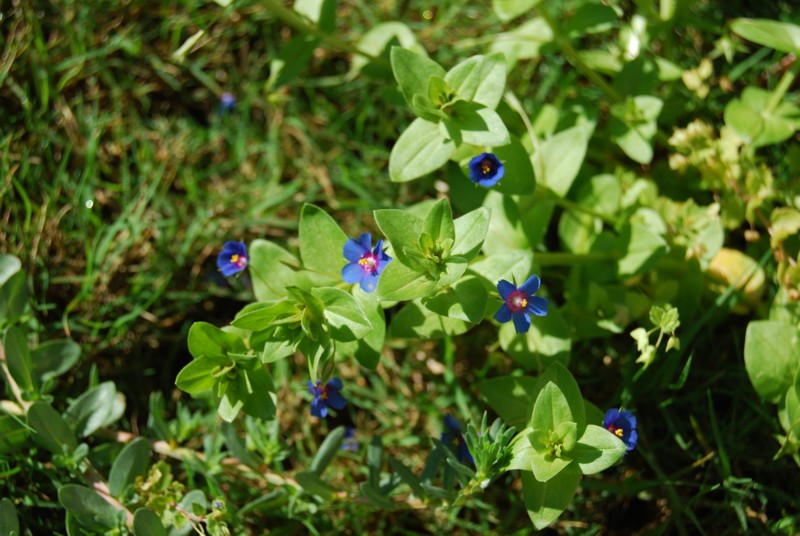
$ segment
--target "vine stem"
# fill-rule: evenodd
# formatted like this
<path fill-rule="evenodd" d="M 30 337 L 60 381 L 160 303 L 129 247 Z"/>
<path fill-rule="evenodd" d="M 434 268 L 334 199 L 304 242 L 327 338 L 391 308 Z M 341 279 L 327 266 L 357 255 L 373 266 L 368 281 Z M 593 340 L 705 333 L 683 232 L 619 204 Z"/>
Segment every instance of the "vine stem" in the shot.
<path fill-rule="evenodd" d="M 765 114 L 769 114 L 775 111 L 775 110 L 782 100 L 785 94 L 791 86 L 800 70 L 800 62 L 796 61 L 784 73 L 770 98 L 764 111 Z"/>

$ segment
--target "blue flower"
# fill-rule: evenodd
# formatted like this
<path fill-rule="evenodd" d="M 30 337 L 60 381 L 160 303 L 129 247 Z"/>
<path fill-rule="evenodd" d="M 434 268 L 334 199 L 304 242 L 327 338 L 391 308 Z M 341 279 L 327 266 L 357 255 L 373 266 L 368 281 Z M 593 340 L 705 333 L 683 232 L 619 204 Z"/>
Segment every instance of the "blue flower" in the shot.
<path fill-rule="evenodd" d="M 354 452 L 358 451 L 359 445 L 359 441 L 355 438 L 355 434 L 356 428 L 348 426 L 345 430 L 345 435 L 341 446 L 341 450 Z"/>
<path fill-rule="evenodd" d="M 350 262 L 342 268 L 342 277 L 345 282 L 352 284 L 358 283 L 365 292 L 370 293 L 375 290 L 379 275 L 392 258 L 387 255 L 383 249 L 383 241 L 379 239 L 373 251 L 371 248 L 371 233 L 364 233 L 357 240 L 349 239 L 344 246 L 343 251 L 344 257 Z"/>
<path fill-rule="evenodd" d="M 221 113 L 233 111 L 236 103 L 236 98 L 232 93 L 228 92 L 224 92 L 220 97 L 220 111 Z"/>
<path fill-rule="evenodd" d="M 637 443 L 638 439 L 638 435 L 636 430 L 637 422 L 636 418 L 630 411 L 613 408 L 606 412 L 603 423 L 603 427 L 615 435 L 623 441 L 627 447 L 628 452 L 633 450 Z"/>
<path fill-rule="evenodd" d="M 444 425 L 445 429 L 440 437 L 443 444 L 455 452 L 457 458 L 461 463 L 468 462 L 474 465 L 474 459 L 470 453 L 466 442 L 462 434 L 460 424 L 455 418 L 450 415 L 446 415 L 444 419 Z"/>
<path fill-rule="evenodd" d="M 529 330 L 531 323 L 530 315 L 543 316 L 547 315 L 549 303 L 545 298 L 534 296 L 540 286 L 539 276 L 533 275 L 518 288 L 514 284 L 502 279 L 497 286 L 504 303 L 493 317 L 500 323 L 506 323 L 513 318 L 515 329 L 518 334 L 525 333 Z"/>
<path fill-rule="evenodd" d="M 475 183 L 485 187 L 492 187 L 504 177 L 504 166 L 500 160 L 492 153 L 483 153 L 472 158 L 469 163 L 470 179 Z"/>
<path fill-rule="evenodd" d="M 334 377 L 328 381 L 326 385 L 321 385 L 321 381 L 317 380 L 316 386 L 310 380 L 308 383 L 309 392 L 314 396 L 311 403 L 311 415 L 323 418 L 327 416 L 329 406 L 337 410 L 343 409 L 346 405 L 346 400 L 339 392 L 343 387 L 342 381 L 338 378 Z"/>
<path fill-rule="evenodd" d="M 230 276 L 240 272 L 246 268 L 249 260 L 244 242 L 226 241 L 217 259 L 217 265 L 223 275 Z"/>

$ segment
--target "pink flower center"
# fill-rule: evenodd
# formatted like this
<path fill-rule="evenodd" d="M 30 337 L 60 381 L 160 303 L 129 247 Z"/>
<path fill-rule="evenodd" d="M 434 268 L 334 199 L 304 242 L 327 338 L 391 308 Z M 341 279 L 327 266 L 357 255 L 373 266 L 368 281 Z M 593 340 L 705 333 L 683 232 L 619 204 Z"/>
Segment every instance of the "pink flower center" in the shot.
<path fill-rule="evenodd" d="M 245 267 L 246 266 L 248 261 L 247 257 L 243 255 L 233 254 L 231 257 L 231 263 L 236 265 L 240 269 Z"/>
<path fill-rule="evenodd" d="M 492 161 L 488 158 L 484 158 L 480 163 L 480 168 L 483 175 L 488 175 L 493 169 L 494 165 Z"/>
<path fill-rule="evenodd" d="M 361 267 L 363 271 L 372 274 L 376 272 L 378 268 L 378 260 L 376 256 L 372 253 L 366 253 L 358 262 Z"/>
<path fill-rule="evenodd" d="M 508 297 L 506 301 L 506 306 L 510 309 L 512 313 L 518 313 L 522 312 L 527 308 L 528 302 L 528 296 L 524 292 L 519 290 L 514 290 Z"/>

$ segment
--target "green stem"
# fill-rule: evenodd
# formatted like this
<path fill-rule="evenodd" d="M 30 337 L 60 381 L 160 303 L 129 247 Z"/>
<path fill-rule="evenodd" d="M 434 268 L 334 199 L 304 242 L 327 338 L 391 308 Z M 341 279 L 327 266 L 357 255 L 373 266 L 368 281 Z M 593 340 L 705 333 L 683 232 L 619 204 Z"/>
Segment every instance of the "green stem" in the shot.
<path fill-rule="evenodd" d="M 795 61 L 788 70 L 786 70 L 771 96 L 764 113 L 769 114 L 775 110 L 792 84 L 800 69 L 800 62 Z"/>
<path fill-rule="evenodd" d="M 348 53 L 361 55 L 371 61 L 390 68 L 390 63 L 385 59 L 366 53 L 351 45 L 342 39 L 334 35 L 324 33 L 318 27 L 309 24 L 298 14 L 294 11 L 284 6 L 280 0 L 263 0 L 264 5 L 275 15 L 288 25 L 305 34 L 314 36 L 330 47 L 337 50 Z"/>
<path fill-rule="evenodd" d="M 596 85 L 606 94 L 608 98 L 614 102 L 622 102 L 623 98 L 621 94 L 604 80 L 601 75 L 596 72 L 583 61 L 576 50 L 568 39 L 563 36 L 557 23 L 547 12 L 543 7 L 538 12 L 550 28 L 553 34 L 555 42 L 559 47 L 569 63 L 571 64 Z"/>

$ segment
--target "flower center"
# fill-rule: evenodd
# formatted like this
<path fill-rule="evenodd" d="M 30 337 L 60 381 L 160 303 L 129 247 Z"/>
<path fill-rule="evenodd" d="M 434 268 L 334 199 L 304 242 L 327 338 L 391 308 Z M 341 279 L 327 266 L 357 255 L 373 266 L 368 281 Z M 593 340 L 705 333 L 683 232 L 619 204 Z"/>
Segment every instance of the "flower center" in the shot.
<path fill-rule="evenodd" d="M 519 313 L 523 311 L 527 308 L 528 302 L 528 296 L 523 292 L 519 290 L 514 290 L 509 296 L 506 302 L 506 304 L 512 313 Z"/>
<path fill-rule="evenodd" d="M 615 426 L 612 424 L 607 427 L 607 431 L 608 430 L 616 435 L 617 437 L 622 438 L 624 434 L 624 430 Z"/>
<path fill-rule="evenodd" d="M 480 162 L 480 168 L 483 175 L 487 175 L 492 172 L 493 168 L 493 163 L 490 159 L 486 158 Z"/>
<path fill-rule="evenodd" d="M 237 267 L 242 268 L 247 264 L 247 257 L 242 255 L 237 254 L 233 254 L 231 257 L 231 263 L 236 265 Z"/>
<path fill-rule="evenodd" d="M 371 274 L 376 272 L 378 268 L 378 260 L 376 256 L 372 253 L 366 253 L 358 262 L 364 272 L 367 272 Z"/>

